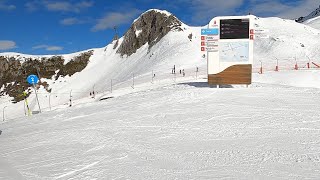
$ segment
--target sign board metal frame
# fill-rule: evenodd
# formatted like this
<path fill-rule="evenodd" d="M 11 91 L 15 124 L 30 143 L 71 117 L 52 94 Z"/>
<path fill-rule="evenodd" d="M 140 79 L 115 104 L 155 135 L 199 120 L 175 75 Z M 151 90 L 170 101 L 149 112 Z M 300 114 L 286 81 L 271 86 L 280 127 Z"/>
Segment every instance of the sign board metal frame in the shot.
<path fill-rule="evenodd" d="M 204 33 L 202 28 L 201 35 L 201 40 L 205 39 L 205 47 L 201 47 L 202 54 L 206 54 L 208 64 L 207 68 L 208 74 L 208 83 L 221 85 L 226 84 L 251 84 L 252 75 L 253 53 L 254 27 L 253 21 L 255 16 L 249 15 L 247 16 L 226 16 L 213 18 L 208 25 L 209 30 Z M 225 35 L 223 36 L 228 38 L 221 39 L 221 33 L 231 33 L 227 36 Z M 221 24 L 222 21 L 229 22 L 234 22 L 237 24 Z M 210 32 L 215 32 L 218 31 L 218 34 L 210 34 Z M 234 37 L 238 39 L 230 39 Z M 245 26 L 248 25 L 248 30 Z M 211 40 L 215 43 L 210 43 Z M 240 34 L 242 33 L 249 33 L 247 34 Z M 245 22 L 242 25 L 241 22 Z"/>
<path fill-rule="evenodd" d="M 41 113 L 41 109 L 40 104 L 38 97 L 37 92 L 35 85 L 39 82 L 39 79 L 36 75 L 32 74 L 27 77 L 27 82 L 33 86 L 35 93 L 38 104 L 40 114 Z M 29 107 L 28 108 L 29 110 Z"/>

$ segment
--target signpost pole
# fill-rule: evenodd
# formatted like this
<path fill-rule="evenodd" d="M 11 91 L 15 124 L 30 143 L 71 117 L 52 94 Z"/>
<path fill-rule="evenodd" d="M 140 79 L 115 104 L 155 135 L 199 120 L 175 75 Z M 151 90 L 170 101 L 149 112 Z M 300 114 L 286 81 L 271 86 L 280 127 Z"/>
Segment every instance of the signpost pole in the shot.
<path fill-rule="evenodd" d="M 111 94 L 112 92 L 112 85 L 113 87 L 112 78 L 111 80 Z"/>
<path fill-rule="evenodd" d="M 24 115 L 27 116 L 26 107 L 25 102 L 24 105 Z"/>
<path fill-rule="evenodd" d="M 27 110 L 28 114 L 26 115 L 30 116 L 31 114 L 30 107 L 29 109 L 28 101 L 26 96 L 27 96 L 26 92 L 23 92 L 25 103 L 26 108 L 27 106 Z"/>
<path fill-rule="evenodd" d="M 151 83 L 153 84 L 154 74 L 152 69 L 152 79 Z"/>
<path fill-rule="evenodd" d="M 33 86 L 35 93 L 37 102 L 38 102 L 39 111 L 41 114 L 41 109 L 38 97 L 37 92 L 35 85 L 36 84 L 38 83 L 39 79 L 37 76 L 32 74 L 33 75 L 29 75 L 27 78 L 27 82 L 31 85 Z M 30 115 L 30 111 L 28 105 L 28 103 L 27 105 L 29 113 Z M 26 94 L 25 95 L 26 97 Z M 27 101 L 26 102 L 27 104 Z"/>
<path fill-rule="evenodd" d="M 133 76 L 133 82 L 132 87 L 134 90 L 134 73 Z"/>
<path fill-rule="evenodd" d="M 71 92 L 72 94 L 72 89 L 71 89 L 69 97 L 70 104 L 69 107 L 73 106 L 72 105 L 72 96 Z"/>
<path fill-rule="evenodd" d="M 196 67 L 196 79 L 197 81 L 198 71 L 198 67 Z"/>
<path fill-rule="evenodd" d="M 8 106 L 4 106 L 3 111 L 3 121 L 5 121 L 5 108 Z"/>
<path fill-rule="evenodd" d="M 34 83 L 33 86 L 33 87 L 35 91 L 36 97 L 38 104 L 40 114 L 41 113 L 41 109 L 38 97 L 37 92 L 35 85 Z"/>
<path fill-rule="evenodd" d="M 50 91 L 49 98 L 49 106 L 51 112 L 51 93 Z"/>

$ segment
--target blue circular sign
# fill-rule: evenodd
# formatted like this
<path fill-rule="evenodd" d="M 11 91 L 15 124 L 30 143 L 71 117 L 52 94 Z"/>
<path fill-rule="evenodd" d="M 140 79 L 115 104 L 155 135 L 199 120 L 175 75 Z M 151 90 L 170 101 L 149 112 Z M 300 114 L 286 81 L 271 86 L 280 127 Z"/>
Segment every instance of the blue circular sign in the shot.
<path fill-rule="evenodd" d="M 29 75 L 27 78 L 27 81 L 28 83 L 34 85 L 32 84 L 37 84 L 39 80 L 39 78 L 35 75 L 31 74 L 33 75 Z"/>

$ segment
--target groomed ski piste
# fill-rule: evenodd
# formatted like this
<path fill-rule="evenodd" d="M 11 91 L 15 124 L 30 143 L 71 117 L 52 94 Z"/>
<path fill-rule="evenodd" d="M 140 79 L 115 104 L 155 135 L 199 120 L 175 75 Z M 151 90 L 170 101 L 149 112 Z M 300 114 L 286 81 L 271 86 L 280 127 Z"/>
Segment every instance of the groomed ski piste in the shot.
<path fill-rule="evenodd" d="M 1 124 L 0 175 L 1 179 L 317 179 L 320 175 L 320 137 L 319 84 L 315 86 L 313 82 L 319 82 L 320 71 L 300 71 L 295 73 L 289 72 L 273 72 L 254 76 L 254 83 L 247 88 L 241 86 L 216 88 L 208 86 L 205 79 L 182 81 L 173 84 L 149 89 L 150 82 L 140 86 L 139 91 L 127 93 L 103 101 L 80 104 L 67 109 L 59 109 L 30 117 L 12 120 Z M 293 78 L 298 76 L 303 78 L 290 82 L 279 82 L 280 77 Z M 308 80 L 307 76 L 315 78 Z"/>
<path fill-rule="evenodd" d="M 261 18 L 257 24 L 261 27 L 270 28 L 270 39 L 257 40 L 255 54 L 256 59 L 254 67 L 258 69 L 262 60 L 265 69 L 262 74 L 253 73 L 253 83 L 247 87 L 243 85 L 233 85 L 217 87 L 207 85 L 206 62 L 200 61 L 196 50 L 199 46 L 199 28 L 191 27 L 183 33 L 171 32 L 165 37 L 147 54 L 147 46 L 141 48 L 131 57 L 121 59 L 111 49 L 112 45 L 106 48 L 96 49 L 88 67 L 82 72 L 61 80 L 60 85 L 54 84 L 58 96 L 66 95 L 55 102 L 53 93 L 52 102 L 53 106 L 50 111 L 45 96 L 41 97 L 41 89 L 39 90 L 40 102 L 44 109 L 42 113 L 27 117 L 23 115 L 23 105 L 18 109 L 7 107 L 4 115 L 7 120 L 1 122 L 0 149 L 0 179 L 318 179 L 320 175 L 320 70 L 303 68 L 293 69 L 295 61 L 292 57 L 298 57 L 302 65 L 309 61 L 301 58 L 307 55 L 312 59 L 318 55 L 317 49 L 319 44 L 315 38 L 319 36 L 319 31 L 301 24 L 296 25 L 294 33 L 274 31 L 275 23 L 290 27 L 294 22 L 277 18 Z M 274 57 L 280 58 L 280 69 L 278 73 L 273 70 L 276 61 Z M 186 38 L 190 31 L 196 34 L 192 43 Z M 72 95 L 73 105 L 69 107 L 69 92 L 80 91 Z M 98 92 L 93 99 L 88 93 L 94 88 Z M 297 46 L 301 43 L 310 47 L 309 51 Z M 176 75 L 170 73 L 174 64 L 176 68 Z M 179 69 L 185 69 L 186 77 L 179 73 Z M 33 108 L 37 109 L 36 101 L 31 99 Z M 105 62 L 105 57 L 109 57 L 110 61 Z M 111 91 L 111 78 L 114 84 Z M 304 31 L 303 37 L 297 35 Z M 296 35 L 296 39 L 289 38 Z"/>

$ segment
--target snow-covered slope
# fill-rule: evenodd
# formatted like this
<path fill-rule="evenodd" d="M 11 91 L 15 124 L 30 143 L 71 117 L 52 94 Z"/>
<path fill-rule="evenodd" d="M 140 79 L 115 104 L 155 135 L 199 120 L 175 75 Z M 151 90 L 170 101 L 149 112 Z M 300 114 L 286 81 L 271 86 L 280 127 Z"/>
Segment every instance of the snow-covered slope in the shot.
<path fill-rule="evenodd" d="M 320 175 L 320 153 L 319 138 L 320 134 L 319 89 L 302 87 L 294 87 L 289 83 L 284 86 L 275 83 L 280 79 L 285 82 L 286 78 L 296 78 L 300 73 L 274 72 L 263 76 L 272 84 L 264 84 L 265 80 L 255 76 L 255 83 L 249 88 L 210 88 L 205 79 L 188 81 L 180 83 L 147 90 L 150 82 L 144 86 L 145 90 L 107 100 L 49 112 L 35 116 L 0 122 L 0 129 L 2 133 L 0 137 L 0 179 L 24 179 L 28 180 L 47 179 L 317 179 Z M 319 83 L 320 71 L 310 71 L 309 75 L 313 73 Z M 278 77 L 272 82 L 271 76 Z"/>
<path fill-rule="evenodd" d="M 310 27 L 303 24 L 297 23 L 292 20 L 288 20 L 275 17 L 269 18 L 257 18 L 254 26 L 258 29 L 263 29 L 268 30 L 266 34 L 270 38 L 262 39 L 256 39 L 255 41 L 254 62 L 257 66 L 261 60 L 264 67 L 269 69 L 275 67 L 278 59 L 280 68 L 285 69 L 292 69 L 297 61 L 299 67 L 305 67 L 307 62 L 312 61 L 318 62 L 320 61 L 319 57 L 320 53 L 319 49 L 320 47 L 320 41 L 318 40 L 320 37 L 320 31 Z"/>
<path fill-rule="evenodd" d="M 42 87 L 39 91 L 39 98 L 44 107 L 48 108 L 49 100 L 52 106 L 64 105 L 68 104 L 71 96 L 73 101 L 78 99 L 87 98 L 92 91 L 100 93 L 111 92 L 111 81 L 113 86 L 120 86 L 124 83 L 129 83 L 134 76 L 136 83 L 139 83 L 139 79 L 150 78 L 152 71 L 157 77 L 162 76 L 162 79 L 166 79 L 171 78 L 171 70 L 175 65 L 177 73 L 181 68 L 194 73 L 196 66 L 200 68 L 202 74 L 206 74 L 206 62 L 200 59 L 200 31 L 201 27 L 191 27 L 185 24 L 181 23 L 181 29 L 184 31 L 171 31 L 150 49 L 147 43 L 130 56 L 126 56 L 121 57 L 117 52 L 119 45 L 115 50 L 114 48 L 116 41 L 114 41 L 106 47 L 94 49 L 88 65 L 84 70 L 69 77 L 60 78 L 56 81 L 49 79 L 45 79 L 52 89 L 51 94 L 47 93 Z M 254 49 L 254 71 L 257 72 L 261 61 L 266 70 L 271 70 L 275 68 L 278 59 L 280 69 L 292 69 L 297 60 L 299 67 L 305 66 L 310 59 L 316 62 L 319 61 L 320 53 L 320 41 L 318 41 L 320 35 L 320 31 L 290 20 L 286 20 L 278 18 L 256 18 L 255 23 L 256 29 L 267 29 L 269 38 L 263 39 L 256 39 Z M 9 109 L 16 109 L 20 112 L 24 111 L 24 103 L 21 102 L 13 106 L 8 100 L 11 98 L 5 97 L 0 98 L 0 109 L 6 106 L 10 106 Z M 34 93 L 29 98 L 31 109 L 38 110 Z M 67 60 L 82 52 L 80 52 L 64 56 Z M 5 53 L 1 53 L 0 55 L 9 56 L 18 56 L 19 54 Z M 170 16 L 170 13 L 163 11 L 163 15 Z M 24 55 L 20 54 L 21 57 L 32 57 L 29 55 Z M 123 36 L 118 43 L 121 44 L 123 40 Z M 187 38 L 192 33 L 192 39 Z M 135 30 L 140 32 L 142 30 Z"/>
<path fill-rule="evenodd" d="M 206 82 L 206 63 L 200 59 L 200 27 L 192 27 L 182 24 L 183 31 L 171 31 L 150 49 L 147 43 L 130 56 L 121 57 L 114 48 L 116 41 L 103 48 L 94 49 L 88 67 L 70 77 L 60 78 L 56 81 L 47 80 L 52 88 L 51 95 L 41 88 L 38 94 L 44 113 L 28 117 L 24 116 L 24 102 L 13 105 L 8 102 L 9 97 L 1 97 L 0 105 L 5 121 L 0 121 L 0 145 L 0 179 L 278 179 L 317 179 L 320 175 L 319 116 L 320 70 L 283 71 L 292 68 L 295 60 L 305 65 L 309 58 L 316 61 L 320 56 L 319 45 L 319 31 L 305 25 L 278 18 L 257 18 L 255 24 L 257 29 L 267 29 L 269 38 L 255 40 L 254 67 L 259 67 L 261 60 L 265 68 L 273 69 L 278 58 L 281 72 L 270 71 L 263 74 L 253 73 L 253 84 L 247 88 L 240 86 L 225 88 L 210 87 Z M 28 99 L 31 110 L 37 110 L 37 104 L 33 93 Z M 174 64 L 176 68 L 177 75 L 170 74 Z M 88 93 L 96 91 L 96 98 L 91 98 Z M 179 69 L 184 69 L 186 77 L 179 73 Z M 69 99 L 72 99 L 73 106 L 69 108 Z M 192 40 L 187 37 L 192 33 Z M 124 40 L 120 38 L 119 45 Z M 51 111 L 48 104 L 53 106 Z"/>
<path fill-rule="evenodd" d="M 20 61 L 20 62 L 24 62 L 25 61 L 29 58 L 34 59 L 41 60 L 41 58 L 49 58 L 55 56 L 61 56 L 65 60 L 64 63 L 66 64 L 73 58 L 80 55 L 82 53 L 84 53 L 95 49 L 89 49 L 87 50 L 81 51 L 69 54 L 53 55 L 32 55 L 19 53 L 13 52 L 8 52 L 0 53 L 0 56 L 8 57 L 12 57 Z"/>
<path fill-rule="evenodd" d="M 320 5 L 319 7 L 308 15 L 304 17 L 303 16 L 297 19 L 296 20 L 296 21 L 302 23 L 300 22 L 305 22 L 309 20 L 313 19 L 320 16 Z"/>
<path fill-rule="evenodd" d="M 308 20 L 302 23 L 305 24 L 316 29 L 320 30 L 320 16 L 313 18 Z"/>
<path fill-rule="evenodd" d="M 298 18 L 299 19 L 296 19 L 297 22 L 302 23 L 319 30 L 320 28 L 320 5 L 319 8 L 318 8 L 312 12 L 307 16 Z"/>

